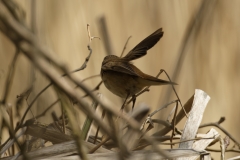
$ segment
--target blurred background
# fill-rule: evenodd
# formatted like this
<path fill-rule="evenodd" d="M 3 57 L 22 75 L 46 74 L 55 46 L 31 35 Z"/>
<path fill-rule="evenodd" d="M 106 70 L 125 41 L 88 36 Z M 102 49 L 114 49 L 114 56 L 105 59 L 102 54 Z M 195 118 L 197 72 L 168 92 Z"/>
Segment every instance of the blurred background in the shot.
<path fill-rule="evenodd" d="M 125 50 L 125 54 L 146 37 L 159 28 L 163 28 L 164 34 L 163 38 L 151 49 L 145 57 L 134 61 L 134 64 L 145 73 L 155 76 L 162 69 L 166 70 L 172 80 L 178 83 L 176 89 L 183 104 L 194 94 L 195 89 L 200 89 L 206 92 L 211 98 L 211 99 L 205 111 L 202 123 L 217 122 L 221 116 L 226 117 L 226 121 L 221 125 L 233 136 L 240 142 L 240 128 L 236 126 L 240 121 L 240 97 L 240 87 L 239 83 L 240 77 L 240 21 L 239 17 L 240 13 L 239 7 L 240 1 L 236 0 L 229 1 L 219 0 L 206 1 L 198 0 L 193 1 L 189 0 L 173 1 L 166 0 L 152 1 L 145 1 L 133 0 L 129 1 L 91 0 L 87 1 L 81 0 L 62 1 L 56 0 L 47 1 L 33 0 L 15 0 L 26 12 L 26 25 L 34 30 L 41 43 L 52 49 L 65 63 L 70 71 L 80 67 L 83 63 L 89 52 L 87 48 L 89 41 L 87 31 L 87 24 L 90 24 L 90 28 L 92 36 L 97 36 L 102 40 L 94 39 L 91 44 L 93 50 L 93 54 L 85 70 L 74 74 L 81 80 L 90 76 L 100 74 L 101 63 L 104 57 L 109 54 L 120 55 L 128 37 L 132 36 Z M 13 105 L 16 103 L 16 96 L 20 94 L 34 81 L 34 91 L 29 95 L 28 103 L 35 97 L 37 93 L 49 83 L 48 79 L 35 69 L 30 62 L 24 55 L 20 55 L 18 60 L 11 92 L 7 102 Z M 176 99 L 169 86 L 156 86 L 150 88 L 150 92 L 147 92 L 138 97 L 136 103 L 143 102 L 149 105 L 152 111 L 160 107 L 168 102 Z M 13 44 L 0 32 L 0 97 L 4 87 L 10 63 L 14 55 L 15 49 Z M 53 102 L 57 98 L 51 87 L 39 98 L 32 109 L 34 115 L 41 112 Z M 109 99 L 116 104 L 116 110 L 120 109 L 122 102 L 120 98 L 114 95 L 102 85 L 99 92 L 103 93 L 103 98 Z M 100 82 L 101 78 L 97 77 L 85 82 L 89 88 L 93 88 Z M 170 106 L 156 115 L 165 120 L 173 106 Z M 50 114 L 39 120 L 43 123 L 48 123 L 52 120 Z M 58 105 L 51 109 L 60 114 Z M 226 153 L 226 157 L 231 157 L 237 154 L 230 153 Z M 205 133 L 211 128 L 206 128 L 198 132 Z M 2 141 L 8 137 L 7 131 L 2 137 Z M 162 74 L 160 79 L 167 79 L 166 75 Z M 183 128 L 184 120 L 178 127 Z M 103 22 L 107 30 L 103 32 Z M 30 73 L 35 72 L 35 77 Z M 29 119 L 33 116 L 29 113 Z M 226 136 L 220 132 L 223 138 Z M 25 109 L 26 108 L 22 108 L 22 113 Z"/>

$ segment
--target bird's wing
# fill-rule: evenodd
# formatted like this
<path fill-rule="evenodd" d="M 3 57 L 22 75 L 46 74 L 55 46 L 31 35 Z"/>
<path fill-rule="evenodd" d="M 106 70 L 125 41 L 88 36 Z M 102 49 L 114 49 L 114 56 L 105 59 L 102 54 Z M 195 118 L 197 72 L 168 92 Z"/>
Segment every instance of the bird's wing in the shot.
<path fill-rule="evenodd" d="M 123 73 L 131 75 L 138 77 L 141 77 L 145 82 L 146 80 L 146 86 L 149 85 L 162 85 L 171 84 L 176 85 L 176 83 L 167 81 L 148 75 L 144 73 L 135 66 L 132 64 L 128 62 L 115 62 L 113 63 L 109 62 L 108 65 L 102 66 L 102 70 L 105 71 L 109 70 L 111 71 L 120 72 L 118 73 Z"/>
<path fill-rule="evenodd" d="M 112 71 L 119 72 L 135 76 L 139 76 L 135 70 L 136 67 L 131 64 L 132 63 L 126 62 L 113 62 L 115 63 L 110 62 L 106 65 L 102 66 L 102 70 L 105 71 L 109 70 Z"/>
<path fill-rule="evenodd" d="M 147 54 L 147 50 L 148 50 L 154 46 L 160 39 L 163 35 L 163 33 L 162 28 L 160 28 L 143 40 L 136 46 L 124 57 L 123 58 L 129 61 L 137 59 Z"/>

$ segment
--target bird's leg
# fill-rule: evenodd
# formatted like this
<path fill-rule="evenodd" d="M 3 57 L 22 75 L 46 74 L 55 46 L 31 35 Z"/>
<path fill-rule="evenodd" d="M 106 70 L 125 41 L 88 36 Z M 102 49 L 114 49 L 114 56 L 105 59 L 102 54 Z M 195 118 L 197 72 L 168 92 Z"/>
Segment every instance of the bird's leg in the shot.
<path fill-rule="evenodd" d="M 131 93 L 128 93 L 125 100 L 124 101 L 124 102 L 121 108 L 121 112 L 123 110 L 126 102 L 130 94 Z"/>
<path fill-rule="evenodd" d="M 132 112 L 133 110 L 135 105 L 136 99 L 136 95 L 133 95 L 132 98 L 133 103 L 132 108 Z"/>

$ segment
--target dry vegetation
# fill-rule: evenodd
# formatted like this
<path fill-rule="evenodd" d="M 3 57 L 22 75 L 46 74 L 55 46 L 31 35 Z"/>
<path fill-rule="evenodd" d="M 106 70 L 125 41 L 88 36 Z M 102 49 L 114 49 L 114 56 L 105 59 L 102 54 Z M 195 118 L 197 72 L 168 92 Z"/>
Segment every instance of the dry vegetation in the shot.
<path fill-rule="evenodd" d="M 144 10 L 144 2 L 134 4 L 132 3 L 111 2 L 116 8 L 115 15 L 111 15 L 111 11 L 106 9 L 103 15 L 99 16 L 99 1 L 94 5 L 84 1 L 78 9 L 78 1 L 66 2 L 52 1 L 52 2 L 0 0 L 0 63 L 0 129 L 0 155 L 2 159 L 75 159 L 159 159 L 163 158 L 174 159 L 210 159 L 210 157 L 217 159 L 225 159 L 231 157 L 237 158 L 240 152 L 239 127 L 235 127 L 239 119 L 239 109 L 230 108 L 232 104 L 238 107 L 240 89 L 238 83 L 239 75 L 239 51 L 238 38 L 235 38 L 240 32 L 232 33 L 239 26 L 233 17 L 224 14 L 227 6 L 225 2 L 213 0 L 192 3 L 185 1 L 181 4 L 188 4 L 191 15 L 185 21 L 184 25 L 169 24 L 162 16 L 170 11 L 163 11 L 167 4 L 175 6 L 175 12 L 179 12 L 179 4 L 165 1 L 152 3 L 145 2 L 149 10 L 146 14 L 129 17 L 124 19 L 124 14 L 134 14 Z M 127 27 L 132 21 L 130 28 L 137 28 L 136 36 L 144 37 L 141 32 L 151 25 L 158 28 L 162 26 L 165 33 L 163 39 L 172 39 L 167 41 L 160 41 L 163 53 L 156 59 L 154 55 L 149 60 L 139 60 L 151 74 L 159 68 L 165 68 L 173 76 L 168 76 L 166 70 L 160 70 L 161 75 L 178 82 L 179 86 L 160 89 L 161 94 L 153 87 L 144 89 L 137 97 L 137 101 L 145 101 L 146 103 L 139 103 L 132 112 L 127 105 L 123 113 L 119 111 L 122 102 L 105 90 L 98 75 L 103 57 L 100 53 L 115 53 L 116 49 L 124 54 L 131 44 L 132 39 L 127 39 L 127 33 L 112 24 L 118 20 Z M 83 28 L 74 32 L 69 26 L 78 27 L 78 23 L 76 18 L 87 16 L 81 20 Z M 86 24 L 86 17 L 93 20 L 92 16 L 98 17 L 97 24 L 90 27 Z M 185 29 L 183 34 L 170 33 L 173 26 Z M 210 98 L 208 94 L 212 97 L 213 102 L 210 106 L 216 105 L 217 107 L 213 109 L 206 108 Z M 228 41 L 222 42 L 226 35 L 235 37 Z M 121 5 L 126 5 L 124 12 L 120 11 Z M 221 29 L 228 26 L 228 34 Z M 139 16 L 148 23 L 142 24 Z M 229 53 L 226 59 L 224 53 L 225 49 Z M 128 6 L 135 6 L 136 12 L 130 12 L 134 9 Z M 219 52 L 215 58 L 211 59 L 215 52 Z M 224 105 L 228 105 L 228 110 L 223 110 Z M 101 33 L 97 36 L 96 26 Z M 232 77 L 226 80 L 222 75 Z M 227 64 L 234 67 L 224 68 Z M 175 17 L 169 13 L 169 19 Z M 173 58 L 174 63 L 167 63 Z M 157 63 L 153 68 L 148 66 Z M 62 29 L 69 32 L 62 33 Z M 70 48 L 63 48 L 66 44 Z M 158 52 L 153 48 L 151 52 Z M 191 56 L 188 52 L 195 52 Z M 153 18 L 163 19 L 157 21 Z M 176 52 L 174 56 L 169 53 Z M 188 62 L 188 67 L 183 63 Z M 225 102 L 231 97 L 230 102 Z M 231 8 L 233 14 L 235 8 Z M 84 13 L 78 13 L 82 9 Z M 148 104 L 155 106 L 150 108 Z M 163 8 L 159 7 L 162 2 Z M 181 42 L 177 44 L 174 40 Z M 216 89 L 222 87 L 221 91 Z M 201 88 L 205 91 L 194 88 Z M 225 116 L 229 122 L 225 121 Z M 117 36 L 109 36 L 113 34 Z"/>

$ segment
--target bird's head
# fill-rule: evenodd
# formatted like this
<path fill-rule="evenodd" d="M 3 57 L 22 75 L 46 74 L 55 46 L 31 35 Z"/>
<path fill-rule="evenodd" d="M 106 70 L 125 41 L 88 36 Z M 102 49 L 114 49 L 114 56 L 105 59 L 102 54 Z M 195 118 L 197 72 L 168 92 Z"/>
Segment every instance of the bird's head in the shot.
<path fill-rule="evenodd" d="M 107 56 L 103 59 L 102 66 L 111 61 L 112 61 L 120 59 L 118 56 L 113 55 L 109 55 Z"/>

